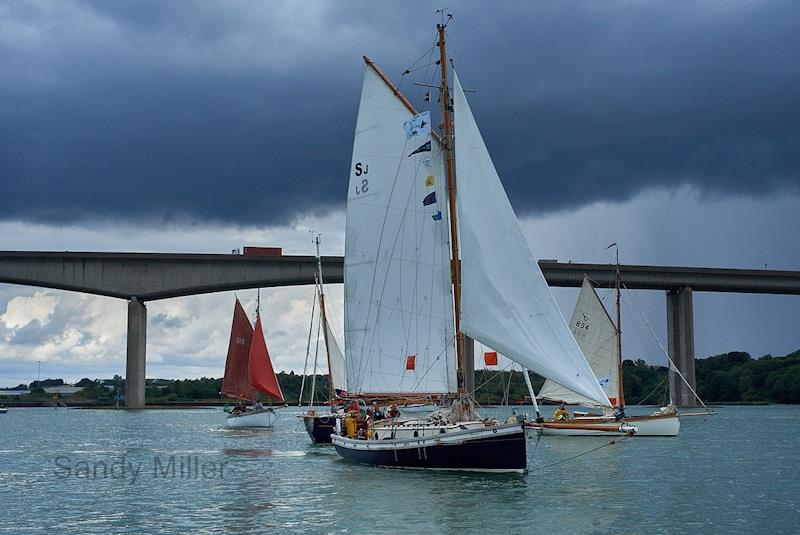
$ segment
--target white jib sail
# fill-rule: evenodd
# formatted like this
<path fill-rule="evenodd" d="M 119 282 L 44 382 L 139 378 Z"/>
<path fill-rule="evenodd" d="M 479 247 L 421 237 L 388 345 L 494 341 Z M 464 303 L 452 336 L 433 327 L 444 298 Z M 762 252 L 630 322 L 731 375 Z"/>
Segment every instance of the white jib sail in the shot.
<path fill-rule="evenodd" d="M 569 326 L 574 336 L 607 396 L 615 405 L 619 396 L 617 330 L 589 280 L 585 277 Z M 539 398 L 587 406 L 596 406 L 597 403 L 567 388 L 548 378 L 539 393 Z"/>
<path fill-rule="evenodd" d="M 355 134 L 347 203 L 344 279 L 345 291 L 345 345 L 348 390 L 355 393 L 441 393 L 456 391 L 454 334 L 447 206 L 443 153 L 430 135 L 430 128 L 412 128 L 407 137 L 404 123 L 414 117 L 374 71 L 368 67 L 365 75 Z"/>
<path fill-rule="evenodd" d="M 457 175 L 458 221 L 460 230 L 462 290 L 461 313 L 461 328 L 468 335 L 505 355 L 528 369 L 553 380 L 604 406 L 610 406 L 609 402 L 570 331 L 547 284 L 523 234 L 456 76 L 454 86 L 455 154 Z"/>
<path fill-rule="evenodd" d="M 327 332 L 327 339 L 331 370 L 330 368 L 329 372 L 335 389 L 338 390 L 347 391 L 346 376 L 346 367 L 345 358 L 335 337 L 327 321 L 324 326 Z"/>

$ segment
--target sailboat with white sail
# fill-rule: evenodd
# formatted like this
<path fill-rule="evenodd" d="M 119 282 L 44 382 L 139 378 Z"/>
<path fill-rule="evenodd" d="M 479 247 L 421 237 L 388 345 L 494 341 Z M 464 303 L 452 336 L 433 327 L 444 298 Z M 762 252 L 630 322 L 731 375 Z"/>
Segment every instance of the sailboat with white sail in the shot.
<path fill-rule="evenodd" d="M 328 400 L 329 410 L 318 410 L 311 408 L 297 417 L 302 419 L 307 433 L 314 443 L 330 443 L 337 417 L 337 405 L 339 404 L 340 396 L 346 394 L 346 377 L 344 356 L 329 324 L 325 299 L 324 284 L 320 251 L 320 235 L 315 236 L 317 268 L 317 289 L 316 296 L 319 307 L 319 319 L 324 341 L 328 370 Z M 313 387 L 309 404 L 314 405 Z M 313 376 L 316 382 L 316 365 Z M 312 329 L 314 316 L 312 307 Z"/>
<path fill-rule="evenodd" d="M 638 436 L 674 436 L 679 433 L 680 423 L 677 411 L 671 406 L 663 408 L 651 415 L 633 416 L 625 415 L 621 343 L 620 280 L 618 262 L 616 273 L 617 305 L 617 325 L 613 322 L 588 278 L 584 277 L 580 294 L 570 323 L 570 327 L 596 375 L 601 378 L 601 383 L 614 408 L 613 413 L 597 414 L 576 414 L 570 418 L 534 422 L 530 426 L 544 435 L 582 436 L 600 434 L 615 434 L 613 427 L 620 427 L 620 431 L 631 432 Z M 594 402 L 547 378 L 539 394 L 539 398 L 551 401 L 597 408 Z"/>
<path fill-rule="evenodd" d="M 259 400 L 259 393 L 266 395 L 269 400 L 284 402 L 284 397 L 272 365 L 263 332 L 259 307 L 257 307 L 255 327 L 251 323 L 237 297 L 235 304 L 228 351 L 222 393 L 242 401 L 228 413 L 225 424 L 228 428 L 253 427 L 272 427 L 278 416 L 273 408 L 263 406 Z M 247 402 L 252 403 L 249 408 Z"/>
<path fill-rule="evenodd" d="M 415 398 L 440 399 L 447 407 L 420 418 L 405 418 L 394 410 L 386 420 L 352 410 L 332 441 L 342 458 L 356 463 L 425 469 L 524 472 L 527 464 L 524 428 L 520 422 L 504 423 L 480 417 L 464 387 L 464 334 L 501 351 L 508 357 L 548 377 L 553 377 L 602 405 L 610 405 L 559 310 L 531 252 L 478 129 L 456 75 L 451 99 L 445 43 L 445 24 L 437 25 L 443 129 L 441 136 L 431 129 L 430 112 L 419 113 L 368 57 L 356 127 L 347 204 L 345 267 L 345 336 L 347 384 L 352 395 L 367 400 L 411 402 Z"/>

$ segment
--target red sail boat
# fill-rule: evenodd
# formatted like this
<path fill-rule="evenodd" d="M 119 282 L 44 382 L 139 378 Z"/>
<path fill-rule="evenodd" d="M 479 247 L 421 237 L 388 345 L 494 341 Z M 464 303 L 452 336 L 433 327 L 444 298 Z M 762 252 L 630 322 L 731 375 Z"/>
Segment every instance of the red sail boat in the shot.
<path fill-rule="evenodd" d="M 264 393 L 270 400 L 284 402 L 284 397 L 272 365 L 264 336 L 259 312 L 257 311 L 255 328 L 252 326 L 241 304 L 237 298 L 235 305 L 223 384 L 223 394 L 253 404 L 248 408 L 245 403 L 236 406 L 228 415 L 225 427 L 271 427 L 278 418 L 272 407 L 263 407 L 258 399 L 258 392 Z"/>

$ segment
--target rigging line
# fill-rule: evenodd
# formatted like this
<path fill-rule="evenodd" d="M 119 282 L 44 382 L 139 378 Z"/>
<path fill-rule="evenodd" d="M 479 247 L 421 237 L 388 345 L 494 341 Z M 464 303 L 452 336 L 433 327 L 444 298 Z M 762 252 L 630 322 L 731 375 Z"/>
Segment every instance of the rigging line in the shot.
<path fill-rule="evenodd" d="M 433 319 L 441 319 L 438 315 L 434 317 L 434 304 L 441 304 L 441 300 L 435 298 L 436 276 L 437 270 L 445 271 L 436 264 L 436 254 L 438 250 L 439 260 L 443 260 L 442 256 L 443 252 L 439 242 L 441 236 L 436 234 L 436 231 L 442 228 L 434 224 L 429 224 L 428 218 L 429 212 L 422 210 L 422 228 L 418 230 L 419 216 L 413 219 L 414 229 L 414 243 L 415 249 L 414 260 L 416 265 L 414 273 L 413 296 L 409 314 L 413 314 L 417 309 L 418 295 L 420 290 L 419 281 L 420 279 L 421 257 L 426 239 L 431 243 L 433 258 L 431 262 L 426 262 L 429 266 L 430 282 L 427 317 Z M 405 333 L 405 339 L 406 347 L 408 347 L 412 328 L 415 336 L 415 348 L 419 347 L 419 340 L 420 334 L 418 321 L 420 314 L 416 313 L 417 317 L 413 324 L 409 323 L 409 332 Z M 422 162 L 418 161 L 415 172 L 415 179 L 412 191 L 416 192 L 419 187 L 419 178 L 425 174 Z M 431 339 L 434 328 L 435 321 L 427 321 L 427 348 L 431 348 Z M 443 352 L 446 352 L 448 344 L 453 343 L 445 337 L 445 345 L 444 350 L 434 357 L 433 362 L 429 364 L 429 367 L 434 365 L 440 358 Z M 416 200 L 420 196 L 414 193 L 409 200 Z M 412 388 L 420 387 L 421 377 Z M 430 351 L 423 356 L 427 359 L 430 355 Z M 423 355 L 417 353 L 417 358 L 422 359 Z M 434 174 L 433 165 L 429 174 Z M 412 213 L 417 214 L 417 210 L 411 209 Z M 420 169 L 424 171 L 420 176 Z M 430 226 L 431 232 L 427 230 Z M 408 210 L 408 203 L 405 208 Z M 446 312 L 443 316 L 447 317 Z M 404 210 L 404 218 L 406 213 Z"/>
<path fill-rule="evenodd" d="M 417 225 L 419 218 L 416 208 L 409 208 L 410 203 L 418 198 L 417 189 L 419 185 L 419 171 L 423 161 L 418 160 L 414 171 L 414 177 L 406 203 L 403 209 L 402 221 L 404 226 L 409 210 L 412 214 L 411 223 L 413 227 L 412 240 L 414 247 L 414 266 L 413 295 L 408 312 L 409 316 L 408 330 L 404 322 L 404 312 L 401 301 L 401 325 L 403 326 L 405 346 L 408 354 L 409 342 L 413 330 L 415 337 L 415 352 L 419 344 L 418 323 L 414 317 L 416 308 L 419 284 L 420 257 L 424 235 L 425 222 L 423 218 L 423 229 L 418 229 Z M 401 300 L 403 294 L 403 280 L 402 276 L 403 270 L 399 272 Z M 403 243 L 401 243 L 401 256 L 404 249 L 405 233 L 402 233 Z M 405 368 L 402 376 L 405 376 Z M 416 352 L 417 356 L 422 357 Z"/>
<path fill-rule="evenodd" d="M 636 404 L 639 405 L 644 405 L 645 401 L 647 401 L 664 383 L 668 378 L 668 372 L 651 391 L 641 400 Z"/>
<path fill-rule="evenodd" d="M 540 471 L 575 459 L 594 452 L 609 446 L 615 445 L 624 440 L 630 438 L 633 434 L 629 434 L 617 439 L 612 439 L 607 443 L 575 455 L 538 467 L 529 470 L 529 473 Z"/>
<path fill-rule="evenodd" d="M 438 40 L 433 43 L 429 49 L 422 53 L 422 54 L 415 62 L 408 66 L 408 68 L 404 70 L 402 75 L 400 77 L 400 81 L 397 85 L 398 91 L 400 88 L 400 84 L 402 84 L 404 79 L 407 74 L 410 74 L 420 69 L 424 69 L 425 67 L 429 67 L 431 63 L 431 57 L 436 50 L 436 45 L 438 44 Z M 424 58 L 427 63 L 421 67 L 415 67 L 419 62 L 423 60 Z"/>
<path fill-rule="evenodd" d="M 415 171 L 412 185 L 409 189 L 403 209 L 401 220 L 394 238 L 391 251 L 388 258 L 390 264 L 394 260 L 394 256 L 399 240 L 406 235 L 402 232 L 406 224 L 409 211 L 409 204 L 417 198 L 414 195 L 417 185 L 417 176 Z M 389 277 L 384 277 L 380 293 L 380 299 L 382 303 Z M 404 323 L 402 303 L 401 300 L 399 309 L 401 317 L 401 325 L 403 326 L 404 336 L 408 336 L 408 332 Z M 381 307 L 377 307 L 376 320 L 376 325 L 381 312 Z M 384 222 L 386 221 L 391 205 L 387 203 L 386 212 Z M 397 176 L 404 161 L 403 156 L 398 166 Z M 407 139 L 404 145 L 403 155 L 407 149 L 408 141 Z M 401 287 L 402 285 L 402 268 L 399 275 Z M 394 186 L 389 201 L 389 203 L 394 195 Z M 370 345 L 370 353 L 372 349 L 372 342 L 374 342 L 374 335 Z M 412 214 L 417 213 L 417 210 L 411 209 Z M 410 329 L 411 318 L 409 318 L 409 327 Z M 412 306 L 416 299 L 416 292 Z M 418 168 L 421 163 L 417 163 Z M 416 223 L 415 219 L 412 223 Z M 382 233 L 381 235 L 381 243 L 382 241 Z M 402 243 L 401 245 L 401 253 L 402 251 Z M 388 274 L 388 266 L 387 268 L 387 276 Z M 392 307 L 396 309 L 397 307 Z"/>
<path fill-rule="evenodd" d="M 397 88 L 399 92 L 405 79 L 406 75 L 410 74 L 421 68 L 424 68 L 430 65 L 431 57 L 437 45 L 437 41 L 413 63 L 409 67 L 402 71 L 400 78 L 399 82 L 397 84 Z M 418 68 L 413 68 L 425 57 L 428 64 Z M 390 69 L 397 72 L 401 72 L 395 69 Z"/>
<path fill-rule="evenodd" d="M 542 433 L 538 432 L 536 432 L 537 438 L 536 442 L 532 451 L 529 457 L 528 462 L 529 472 L 532 465 L 535 457 L 535 453 L 537 449 L 542 437 Z"/>
<path fill-rule="evenodd" d="M 656 335 L 646 316 L 639 307 L 636 298 L 632 296 L 631 300 L 637 308 L 645 323 L 661 349 L 671 366 L 683 381 L 703 407 L 710 415 L 714 412 L 710 410 L 699 396 L 695 390 L 674 363 Z M 623 285 L 628 295 L 631 295 L 627 286 Z"/>
<path fill-rule="evenodd" d="M 419 387 L 421 385 L 422 381 L 425 377 L 430 371 L 435 363 L 441 358 L 442 354 L 446 352 L 450 344 L 454 343 L 455 337 L 451 338 L 445 346 L 434 359 L 433 363 L 430 364 L 425 372 L 416 382 L 412 384 L 412 389 Z"/>
<path fill-rule="evenodd" d="M 303 395 L 306 378 L 308 362 L 310 354 L 310 347 L 311 335 L 313 330 L 314 316 L 314 312 L 316 308 L 317 294 L 317 286 L 315 283 L 314 290 L 314 294 L 312 302 L 312 309 L 310 317 L 311 317 L 309 328 L 307 343 L 307 347 L 303 371 L 303 377 L 301 383 L 301 388 L 298 400 L 298 406 L 302 406 L 302 395 Z"/>
<path fill-rule="evenodd" d="M 482 387 L 487 385 L 499 377 L 503 378 L 502 377 L 502 373 L 509 370 L 509 368 L 513 366 L 513 361 L 510 361 L 509 364 L 506 364 L 505 367 L 497 371 L 491 370 L 492 374 L 490 378 L 482 383 L 475 387 L 475 391 Z"/>
<path fill-rule="evenodd" d="M 378 253 L 380 253 L 380 249 L 383 242 L 383 238 L 389 214 L 389 203 L 390 203 L 397 185 L 400 172 L 404 160 L 403 158 L 408 145 L 407 139 L 403 148 L 403 153 L 397 165 L 394 178 L 389 193 L 387 204 L 382 223 L 378 241 Z M 378 268 L 378 260 L 376 258 L 373 268 L 373 272 L 370 290 L 370 294 L 365 322 L 368 324 L 370 320 L 370 314 L 372 307 Z M 361 353 L 359 357 L 359 377 L 363 377 L 362 373 L 366 372 L 367 366 L 364 357 L 364 351 L 366 348 L 366 343 L 361 345 Z M 371 353 L 374 342 L 375 334 L 374 329 L 369 344 L 369 350 Z M 376 318 L 375 323 L 377 325 L 380 308 L 376 313 Z M 360 390 L 363 383 L 362 379 L 358 389 Z M 385 277 L 383 287 L 385 290 L 386 279 Z M 387 264 L 387 273 L 389 267 Z M 366 330 L 364 335 L 366 338 Z M 388 262 L 391 263 L 391 258 Z"/>
<path fill-rule="evenodd" d="M 514 363 L 512 363 L 508 379 L 508 383 L 507 383 L 504 396 L 502 405 L 509 405 L 510 386 L 513 378 L 514 368 Z"/>
<path fill-rule="evenodd" d="M 319 346 L 320 330 L 322 323 L 321 314 L 319 314 L 319 318 L 317 323 L 318 327 L 316 339 L 316 343 L 314 363 L 314 370 L 310 402 L 309 403 L 309 407 L 313 405 L 315 392 L 315 388 L 317 380 L 318 359 L 319 351 Z"/>
<path fill-rule="evenodd" d="M 449 32 L 445 31 L 449 49 L 452 50 L 453 56 L 459 64 L 459 72 L 463 72 L 465 76 L 465 79 L 471 87 L 477 87 L 472 83 L 473 81 L 467 68 L 466 67 L 466 63 L 461 60 L 454 42 L 450 37 Z M 453 66 L 454 71 L 456 66 Z M 451 66 L 452 64 L 452 57 L 451 59 Z"/>

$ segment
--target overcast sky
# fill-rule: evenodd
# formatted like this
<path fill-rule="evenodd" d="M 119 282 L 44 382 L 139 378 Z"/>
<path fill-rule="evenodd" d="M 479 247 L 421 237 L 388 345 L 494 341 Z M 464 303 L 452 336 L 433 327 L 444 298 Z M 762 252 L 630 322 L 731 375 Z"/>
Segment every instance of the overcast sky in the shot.
<path fill-rule="evenodd" d="M 429 3 L 319 2 L 64 2 L 0 2 L 0 249 L 226 252 L 243 245 L 278 245 L 290 253 L 311 254 L 310 229 L 323 230 L 324 252 L 342 254 L 346 182 L 365 53 L 371 57 L 422 107 L 421 91 L 399 75 L 432 47 L 436 18 Z M 487 8 L 475 3 L 448 2 L 455 17 L 449 28 L 451 49 L 480 127 L 536 256 L 577 261 L 610 261 L 605 245 L 619 241 L 623 263 L 800 270 L 798 209 L 800 204 L 800 14 L 795 2 L 728 0 L 699 2 L 506 2 Z M 0 284 L 0 387 L 32 380 L 41 359 L 43 375 L 73 379 L 124 374 L 125 306 L 120 300 Z M 221 376 L 234 295 L 226 293 L 149 304 L 148 377 Z M 733 350 L 781 354 L 800 348 L 796 322 L 800 301 L 797 297 L 694 294 L 697 357 Z M 267 340 L 279 369 L 303 369 L 312 288 L 265 290 Z M 663 341 L 665 302 L 660 292 L 635 292 L 626 308 L 641 325 L 638 302 Z M 625 354 L 658 363 L 660 349 L 631 326 Z M 558 289 L 558 300 L 569 317 L 577 292 Z M 341 288 L 329 289 L 340 322 Z M 239 292 L 250 301 L 256 292 Z"/>

